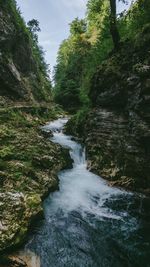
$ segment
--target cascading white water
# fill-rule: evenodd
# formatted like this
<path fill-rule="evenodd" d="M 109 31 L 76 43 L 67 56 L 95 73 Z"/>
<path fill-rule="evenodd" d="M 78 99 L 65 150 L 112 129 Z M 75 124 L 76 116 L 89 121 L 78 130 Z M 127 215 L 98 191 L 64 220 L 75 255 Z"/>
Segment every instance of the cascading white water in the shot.
<path fill-rule="evenodd" d="M 61 146 L 69 148 L 70 155 L 74 163 L 72 169 L 62 171 L 58 174 L 60 182 L 59 191 L 52 193 L 44 203 L 45 220 L 41 222 L 39 229 L 32 237 L 30 241 L 26 246 L 26 250 L 34 252 L 41 259 L 41 267 L 122 267 L 141 267 L 145 262 L 145 258 L 141 258 L 141 253 L 139 246 L 143 237 L 139 240 L 138 235 L 139 224 L 137 214 L 137 209 L 141 208 L 141 201 L 139 197 L 120 189 L 110 187 L 102 178 L 88 171 L 85 156 L 85 151 L 81 145 L 73 140 L 71 136 L 65 135 L 62 130 L 67 121 L 67 118 L 61 118 L 43 127 L 43 130 L 53 132 L 52 141 L 61 145 Z M 146 248 L 148 252 L 149 246 Z M 143 266 L 149 267 L 147 264 Z"/>
<path fill-rule="evenodd" d="M 54 193 L 51 202 L 51 208 L 55 209 L 60 209 L 64 211 L 79 210 L 83 213 L 90 213 L 95 216 L 113 218 L 119 219 L 120 217 L 119 215 L 115 215 L 111 210 L 104 207 L 104 204 L 107 199 L 112 196 L 124 194 L 127 194 L 127 192 L 114 188 L 109 187 L 105 181 L 101 178 L 99 176 L 95 175 L 87 170 L 87 166 L 85 158 L 85 151 L 81 145 L 74 141 L 73 141 L 71 136 L 64 135 L 62 131 L 63 127 L 67 122 L 67 118 L 55 121 L 44 127 L 45 131 L 53 131 L 53 136 L 51 139 L 52 141 L 70 149 L 70 155 L 74 162 L 73 169 L 61 172 L 60 172 L 59 176 L 60 182 L 60 188 L 59 192 Z"/>

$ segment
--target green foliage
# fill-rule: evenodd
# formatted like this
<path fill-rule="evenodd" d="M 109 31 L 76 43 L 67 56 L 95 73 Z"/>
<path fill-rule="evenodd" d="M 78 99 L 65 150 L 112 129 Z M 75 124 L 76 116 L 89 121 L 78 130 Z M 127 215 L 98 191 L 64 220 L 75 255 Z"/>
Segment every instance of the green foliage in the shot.
<path fill-rule="evenodd" d="M 80 21 L 79 18 L 76 18 L 75 21 L 74 19 L 70 25 L 70 31 L 71 35 L 82 34 L 86 32 L 86 25 L 87 27 L 85 20 L 81 19 Z"/>
<path fill-rule="evenodd" d="M 91 84 L 92 78 L 98 68 L 104 60 L 108 58 L 113 49 L 112 37 L 110 33 L 110 0 L 88 0 L 86 18 L 85 20 L 79 20 L 77 17 L 70 25 L 70 36 L 61 45 L 58 54 L 54 77 L 55 83 L 55 88 L 54 93 L 56 102 L 60 103 L 65 109 L 77 111 L 78 109 L 90 106 L 90 101 L 88 97 L 89 90 L 92 86 Z M 117 24 L 121 37 L 121 41 L 125 41 L 127 39 L 134 40 L 137 34 L 141 32 L 144 26 L 150 22 L 150 0 L 138 0 L 133 4 L 132 4 L 128 12 L 123 12 L 117 19 Z M 125 1 L 121 0 L 121 1 L 125 3 Z M 127 1 L 130 3 L 133 1 Z"/>
<path fill-rule="evenodd" d="M 46 89 L 43 89 L 37 90 L 36 89 L 37 93 L 41 90 L 41 94 L 44 93 L 41 96 L 41 99 L 46 100 L 47 97 L 48 99 L 48 93 L 50 96 L 50 90 L 52 87 L 51 82 L 49 76 L 49 66 L 46 62 L 44 56 L 45 56 L 45 52 L 44 52 L 42 47 L 39 45 L 38 40 L 38 36 L 37 34 L 40 30 L 39 22 L 35 19 L 30 20 L 27 24 L 27 27 L 24 20 L 21 15 L 20 9 L 18 8 L 15 0 L 4 0 L 6 1 L 1 1 L 2 7 L 1 7 L 3 12 L 6 17 L 6 21 L 8 20 L 14 27 L 16 32 L 14 36 L 14 44 L 12 45 L 8 45 L 2 50 L 6 49 L 5 53 L 6 57 L 13 58 L 16 51 L 18 47 L 18 45 L 25 47 L 29 47 L 31 55 L 28 56 L 30 56 L 34 66 L 32 70 L 36 74 L 37 78 L 36 83 L 38 79 L 41 83 L 41 87 Z M 38 85 L 33 85 L 35 87 Z"/>
<path fill-rule="evenodd" d="M 89 110 L 88 106 L 85 106 L 80 110 L 73 116 L 71 118 L 68 122 L 66 126 L 66 127 L 65 131 L 69 134 L 76 136 L 83 137 L 84 135 L 86 121 L 88 112 L 89 112 Z"/>
<path fill-rule="evenodd" d="M 147 24 L 150 23 L 150 15 L 149 17 L 150 11 L 150 1 L 148 0 L 138 0 L 134 3 L 136 4 L 132 4 L 128 12 L 124 14 L 124 16 L 118 21 L 119 23 L 119 29 L 121 34 L 122 40 L 128 39 L 133 40 L 137 34 L 141 32 L 143 27 Z"/>
<path fill-rule="evenodd" d="M 9 146 L 5 146 L 1 149 L 0 150 L 0 159 L 10 159 L 13 154 L 13 148 L 15 148 L 11 145 Z"/>
<path fill-rule="evenodd" d="M 77 31 L 77 24 L 80 26 L 83 25 L 83 21 L 81 21 L 81 25 L 79 20 L 75 20 L 73 23 L 75 22 L 76 26 L 76 31 L 74 28 L 74 35 L 71 29 L 71 34 L 68 40 L 63 41 L 62 45 L 60 47 L 58 54 L 57 61 L 57 65 L 55 69 L 55 79 L 56 83 L 55 90 L 55 100 L 64 107 L 69 110 L 73 111 L 77 109 L 81 106 L 80 91 L 80 87 L 82 79 L 81 73 L 83 72 L 86 54 L 87 54 L 89 49 L 90 45 L 84 32 L 80 33 L 79 28 Z"/>
<path fill-rule="evenodd" d="M 88 29 L 87 29 L 90 34 L 92 35 L 95 31 L 99 31 L 103 26 L 103 20 L 107 11 L 109 14 L 108 9 L 106 12 L 106 10 L 108 6 L 108 0 L 105 1 L 101 0 L 88 0 L 87 5 L 87 13 Z"/>
<path fill-rule="evenodd" d="M 26 26 L 25 27 L 25 22 L 23 18 L 21 16 L 21 12 L 19 8 L 18 6 L 17 8 L 17 4 L 15 0 L 4 0 L 6 1 L 1 1 L 1 8 L 2 6 L 3 10 L 8 11 L 9 9 L 9 15 L 10 15 L 13 22 L 16 26 L 18 29 L 19 30 L 27 33 L 28 32 Z"/>
<path fill-rule="evenodd" d="M 28 21 L 27 26 L 32 44 L 34 57 L 35 57 L 36 61 L 38 64 L 40 72 L 48 78 L 49 78 L 49 63 L 48 65 L 45 61 L 45 53 L 43 49 L 43 47 L 38 44 L 38 35 L 37 33 L 41 31 L 39 24 L 39 21 L 35 19 L 31 19 L 33 20 Z"/>
<path fill-rule="evenodd" d="M 28 22 L 27 24 L 29 29 L 32 33 L 35 33 L 41 31 L 40 27 L 39 26 L 39 22 L 35 19 L 33 19 L 29 21 Z"/>
<path fill-rule="evenodd" d="M 108 54 L 108 53 L 112 48 L 112 43 L 111 38 L 109 32 L 109 22 L 108 18 L 109 14 L 108 9 L 108 1 L 96 1 L 89 0 L 87 7 L 87 13 L 86 20 L 79 20 L 77 17 L 70 25 L 70 34 L 69 38 L 62 43 L 59 50 L 57 59 L 57 63 L 54 76 L 55 82 L 55 89 L 54 93 L 56 102 L 60 104 L 68 110 L 74 111 L 78 110 L 82 106 L 89 106 L 90 102 L 88 98 L 88 89 L 90 86 L 90 81 L 93 74 L 96 68 Z"/>

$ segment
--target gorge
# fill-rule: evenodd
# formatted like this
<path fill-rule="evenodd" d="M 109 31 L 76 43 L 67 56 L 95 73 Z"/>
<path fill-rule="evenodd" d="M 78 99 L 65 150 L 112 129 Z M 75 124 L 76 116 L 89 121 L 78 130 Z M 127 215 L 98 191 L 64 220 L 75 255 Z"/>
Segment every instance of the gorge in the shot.
<path fill-rule="evenodd" d="M 49 78 L 49 68 L 38 40 L 39 23 L 35 18 L 25 23 L 15 0 L 1 0 L 0 5 L 0 267 L 57 267 L 61 266 L 94 267 L 150 267 L 150 239 L 149 235 L 150 217 L 150 106 L 150 16 L 150 0 L 133 0 L 129 9 L 118 14 L 115 9 L 112 17 L 111 3 L 118 5 L 117 1 L 87 0 L 86 17 L 82 19 L 76 18 L 70 24 L 70 33 L 60 46 L 54 71 L 54 82 Z M 119 35 L 119 39 L 116 44 L 112 35 L 112 18 Z"/>
<path fill-rule="evenodd" d="M 36 267 L 75 266 L 94 266 L 92 267 L 107 266 L 115 267 L 122 266 L 149 266 L 149 257 L 150 241 L 148 233 L 149 229 L 149 208 L 150 200 L 143 195 L 129 192 L 109 186 L 105 180 L 98 176 L 87 170 L 87 166 L 84 147 L 62 132 L 63 127 L 68 120 L 64 117 L 46 125 L 43 129 L 47 132 L 53 132 L 52 142 L 56 143 L 70 150 L 70 155 L 73 161 L 73 168 L 64 170 L 58 174 L 59 180 L 59 191 L 52 193 L 43 203 L 45 218 L 39 221 L 35 229 L 23 251 L 21 251 L 19 257 L 25 260 L 29 258 L 28 265 L 35 261 L 35 257 L 38 261 Z"/>

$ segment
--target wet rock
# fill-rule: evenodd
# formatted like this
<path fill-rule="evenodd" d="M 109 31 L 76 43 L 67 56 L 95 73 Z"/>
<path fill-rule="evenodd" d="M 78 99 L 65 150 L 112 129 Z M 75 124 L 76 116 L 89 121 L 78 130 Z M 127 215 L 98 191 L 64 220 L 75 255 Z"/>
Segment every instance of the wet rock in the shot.
<path fill-rule="evenodd" d="M 149 33 L 145 31 L 144 36 L 138 37 L 134 46 L 129 42 L 124 43 L 119 51 L 106 60 L 99 66 L 92 79 L 89 95 L 92 105 L 92 107 L 86 115 L 82 117 L 78 124 L 73 117 L 68 124 L 68 130 L 75 129 L 73 133 L 83 137 L 86 147 L 88 163 L 88 168 L 103 177 L 110 181 L 112 185 L 117 185 L 136 190 L 149 192 L 150 184 L 150 96 L 150 58 L 148 40 L 150 41 Z"/>
<path fill-rule="evenodd" d="M 28 228 L 29 224 L 29 222 L 32 216 L 37 213 L 41 210 L 41 201 L 40 196 L 34 194 L 32 195 L 24 195 L 23 193 L 15 192 L 9 192 L 7 193 L 0 193 L 0 246 L 0 250 L 1 252 L 4 248 L 6 249 L 10 247 L 12 245 L 16 245 L 20 243 L 24 238 Z"/>
<path fill-rule="evenodd" d="M 40 129 L 40 134 L 41 134 L 46 138 L 51 138 L 53 135 L 52 131 L 48 130 L 50 131 L 47 131 Z"/>
<path fill-rule="evenodd" d="M 38 157 L 34 157 L 32 163 L 34 165 L 43 169 L 48 169 L 52 167 L 54 163 L 54 161 L 53 157 L 47 156 L 49 155 L 45 155 L 41 157 L 40 158 L 40 154 Z"/>
<path fill-rule="evenodd" d="M 33 42 L 31 42 L 30 35 L 23 20 L 20 15 L 14 2 L 12 3 L 8 1 L 2 1 L 0 8 L 0 94 L 13 100 L 34 101 L 51 101 L 51 86 L 46 77 L 39 68 L 39 64 L 34 55 L 34 51 Z"/>
<path fill-rule="evenodd" d="M 41 69 L 41 64 L 35 55 L 33 45 L 30 34 L 16 6 L 16 1 L 1 1 L 0 8 L 0 126 L 0 220 L 0 253 L 4 250 L 6 250 L 22 243 L 32 222 L 42 211 L 42 200 L 49 192 L 58 188 L 58 182 L 57 173 L 66 166 L 67 156 L 64 157 L 65 152 L 59 147 L 48 140 L 38 131 L 39 126 L 47 122 L 56 118 L 56 112 L 61 113 L 60 109 L 53 104 L 51 100 L 51 84 Z M 15 262 L 13 266 L 20 266 Z"/>
<path fill-rule="evenodd" d="M 56 174 L 67 166 L 71 166 L 72 162 L 69 155 L 69 151 L 60 147 L 44 137 L 39 131 L 39 122 L 43 118 L 36 112 L 40 108 L 35 109 L 32 107 L 26 108 L 28 107 L 20 107 L 0 109 L 0 122 L 2 126 L 0 130 L 0 253 L 9 249 L 17 246 L 23 242 L 29 229 L 35 218 L 41 217 L 42 211 L 42 200 L 51 192 L 58 189 L 59 182 Z M 35 118 L 39 117 L 35 124 Z M 51 111 L 49 110 L 50 116 L 51 118 Z"/>
<path fill-rule="evenodd" d="M 1 255 L 0 263 L 0 267 L 28 267 L 28 265 L 21 259 L 17 257 L 11 256 L 13 257 L 3 257 L 3 259 Z"/>
<path fill-rule="evenodd" d="M 12 257 L 14 258 L 24 263 L 22 264 L 25 264 L 25 266 L 30 267 L 39 267 L 41 266 L 40 261 L 40 257 L 38 256 L 34 253 L 28 250 L 29 251 L 21 251 L 19 252 L 17 257 L 15 256 L 16 257 Z"/>

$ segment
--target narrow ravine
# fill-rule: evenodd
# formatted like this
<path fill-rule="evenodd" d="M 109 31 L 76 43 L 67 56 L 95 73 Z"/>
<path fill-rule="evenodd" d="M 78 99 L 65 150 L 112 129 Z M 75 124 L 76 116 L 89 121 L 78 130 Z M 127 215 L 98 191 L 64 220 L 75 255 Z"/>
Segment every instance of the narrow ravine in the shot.
<path fill-rule="evenodd" d="M 23 254 L 30 254 L 37 255 L 37 259 L 32 261 L 31 266 L 52 267 L 86 267 L 84 266 L 95 267 L 146 267 L 150 267 L 150 257 L 149 253 L 150 249 L 149 222 L 149 199 L 141 195 L 131 193 L 115 188 L 110 187 L 103 179 L 87 170 L 85 151 L 82 145 L 72 140 L 72 137 L 65 135 L 62 131 L 67 119 L 63 118 L 53 122 L 45 126 L 44 131 L 53 131 L 52 141 L 70 149 L 70 154 L 74 163 L 72 169 L 62 171 L 58 174 L 60 182 L 59 191 L 50 194 L 44 203 L 45 220 L 40 221 L 24 250 Z"/>

